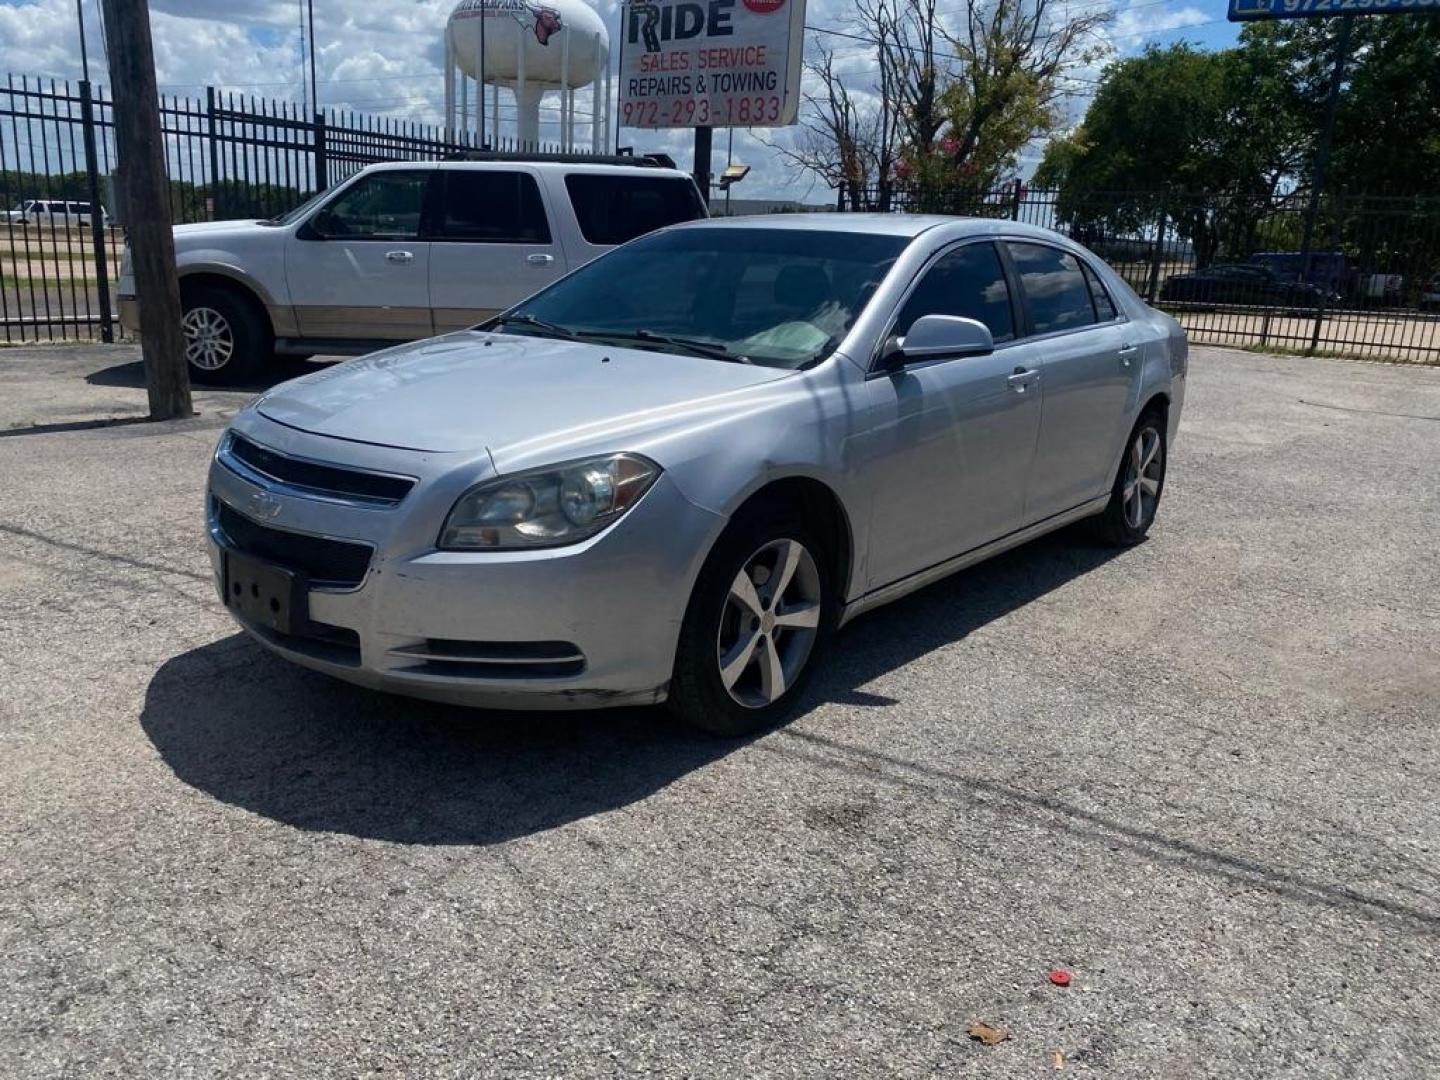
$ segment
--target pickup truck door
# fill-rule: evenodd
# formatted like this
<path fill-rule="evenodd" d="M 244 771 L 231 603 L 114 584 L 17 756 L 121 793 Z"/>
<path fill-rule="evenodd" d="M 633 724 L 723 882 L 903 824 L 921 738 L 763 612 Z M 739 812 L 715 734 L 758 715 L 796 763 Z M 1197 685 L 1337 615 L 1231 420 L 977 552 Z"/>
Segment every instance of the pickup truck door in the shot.
<path fill-rule="evenodd" d="M 435 169 L 383 169 L 359 178 L 296 230 L 285 247 L 286 276 L 299 328 L 303 337 L 350 340 L 410 340 L 432 335 L 429 295 L 430 245 L 420 239 L 426 197 Z"/>
<path fill-rule="evenodd" d="M 553 281 L 567 271 L 563 251 L 555 239 L 543 191 L 531 170 L 456 168 L 440 170 L 435 210 L 426 229 L 430 244 L 429 289 L 435 332 L 440 333 L 471 326 L 511 306 Z"/>

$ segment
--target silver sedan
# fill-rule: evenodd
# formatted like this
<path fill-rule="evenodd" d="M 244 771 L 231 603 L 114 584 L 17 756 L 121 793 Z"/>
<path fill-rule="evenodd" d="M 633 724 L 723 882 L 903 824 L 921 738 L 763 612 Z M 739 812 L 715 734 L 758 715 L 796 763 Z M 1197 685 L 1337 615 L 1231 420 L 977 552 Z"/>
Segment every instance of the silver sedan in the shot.
<path fill-rule="evenodd" d="M 760 731 L 787 715 L 833 631 L 849 619 L 984 558 L 1085 517 L 1108 543 L 1136 544 L 1153 523 L 1184 398 L 1187 345 L 1179 325 L 1145 305 L 1103 261 L 1058 234 L 1005 221 L 836 214 L 698 222 L 654 233 L 603 256 L 481 327 L 371 355 L 277 386 L 239 414 L 218 445 L 209 479 L 208 520 L 213 565 L 224 601 L 245 630 L 283 657 L 365 686 L 443 701 L 506 708 L 591 707 L 667 701 L 685 720 L 720 735 Z"/>

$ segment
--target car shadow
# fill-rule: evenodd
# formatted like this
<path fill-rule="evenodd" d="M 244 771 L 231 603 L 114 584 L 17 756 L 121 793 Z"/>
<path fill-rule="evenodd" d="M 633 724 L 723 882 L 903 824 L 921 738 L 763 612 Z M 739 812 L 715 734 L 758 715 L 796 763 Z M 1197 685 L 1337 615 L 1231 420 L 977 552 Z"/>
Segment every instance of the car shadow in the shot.
<path fill-rule="evenodd" d="M 499 713 L 443 706 L 367 691 L 281 661 L 240 633 L 179 655 L 162 665 L 148 687 L 140 724 L 179 779 L 225 802 L 292 826 L 411 844 L 491 844 L 544 830 L 638 801 L 745 744 L 745 740 L 719 740 L 690 733 L 661 709 L 619 709 L 588 713 Z M 954 641 L 1108 561 L 1116 552 L 1079 544 L 1068 530 L 988 562 L 859 620 L 843 632 L 807 694 L 805 711 L 829 701 L 880 706 L 897 702 L 862 689 L 872 679 Z"/>

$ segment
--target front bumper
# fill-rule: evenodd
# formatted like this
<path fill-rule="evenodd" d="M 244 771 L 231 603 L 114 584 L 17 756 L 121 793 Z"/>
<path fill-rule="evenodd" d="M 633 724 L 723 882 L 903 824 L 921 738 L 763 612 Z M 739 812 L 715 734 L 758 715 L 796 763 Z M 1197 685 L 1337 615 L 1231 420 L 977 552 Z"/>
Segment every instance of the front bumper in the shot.
<path fill-rule="evenodd" d="M 211 466 L 208 507 L 210 555 L 219 585 L 223 546 L 230 544 L 217 518 L 220 503 L 269 529 L 369 544 L 375 549 L 358 588 L 310 588 L 307 605 L 316 633 L 286 635 L 237 618 L 243 628 L 267 648 L 299 664 L 371 688 L 461 705 L 539 709 L 590 708 L 662 701 L 671 675 L 679 630 L 700 563 L 725 521 L 687 500 L 664 472 L 636 506 L 606 531 L 572 547 L 516 552 L 447 552 L 433 546 L 444 517 L 462 490 L 492 474 L 487 457 L 406 452 L 300 433 L 246 412 L 235 427 L 272 450 L 335 464 L 418 476 L 416 485 L 397 507 L 376 509 L 299 496 L 238 474 L 217 458 Z"/>

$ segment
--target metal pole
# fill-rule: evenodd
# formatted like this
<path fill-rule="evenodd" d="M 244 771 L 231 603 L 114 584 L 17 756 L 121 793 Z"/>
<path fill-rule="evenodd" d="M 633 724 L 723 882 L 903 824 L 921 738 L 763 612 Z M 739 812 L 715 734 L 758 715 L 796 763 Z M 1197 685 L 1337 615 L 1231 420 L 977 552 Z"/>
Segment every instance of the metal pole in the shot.
<path fill-rule="evenodd" d="M 477 66 L 477 92 L 476 96 L 479 144 L 483 149 L 487 142 L 487 131 L 484 101 L 486 39 L 486 26 L 488 19 L 487 4 L 488 0 L 481 0 L 480 10 L 479 56 Z"/>
<path fill-rule="evenodd" d="M 319 103 L 316 76 L 316 58 L 317 46 L 314 27 L 314 19 L 313 0 L 306 0 L 307 6 L 308 22 L 310 45 L 309 53 L 310 75 L 310 96 L 315 110 L 319 113 Z"/>
<path fill-rule="evenodd" d="M 301 75 L 300 84 L 302 95 L 302 115 L 309 115 L 308 87 L 306 80 L 306 35 L 305 4 L 304 0 L 300 0 L 297 6 L 299 21 L 300 57 Z"/>
<path fill-rule="evenodd" d="M 708 209 L 710 197 L 710 183 L 711 163 L 713 128 L 706 126 L 695 127 L 694 158 L 693 168 L 695 181 Z"/>
<path fill-rule="evenodd" d="M 621 21 L 617 71 L 617 98 L 619 86 L 618 80 L 623 80 L 624 76 L 623 66 L 626 36 L 628 32 L 629 16 L 629 7 L 628 0 L 622 0 L 619 8 Z M 624 116 L 619 108 L 617 99 L 616 105 L 614 150 L 618 155 L 621 141 L 620 128 Z M 606 108 L 610 109 L 610 71 L 607 56 L 606 73 Z"/>
<path fill-rule="evenodd" d="M 1329 161 L 1340 94 L 1349 51 L 1349 45 L 1354 16 L 1342 16 L 1335 47 L 1333 68 L 1320 142 L 1318 146 L 1312 179 L 1312 186 L 1302 239 L 1302 283 L 1309 283 L 1313 260 L 1312 245 L 1321 194 Z"/>
<path fill-rule="evenodd" d="M 727 161 L 726 165 L 727 173 L 733 162 L 734 126 L 728 129 Z M 731 216 L 731 196 L 733 183 L 726 183 L 725 190 L 725 217 Z"/>
<path fill-rule="evenodd" d="M 76 0 L 77 17 L 82 63 L 82 78 L 88 85 L 90 78 L 86 38 L 83 11 L 83 0 Z"/>
<path fill-rule="evenodd" d="M 87 78 L 80 83 L 84 148 L 91 213 L 91 235 L 98 293 L 101 336 L 102 342 L 109 343 L 114 341 L 103 214 L 101 209 L 99 169 L 95 135 L 95 120 L 91 85 Z"/>

